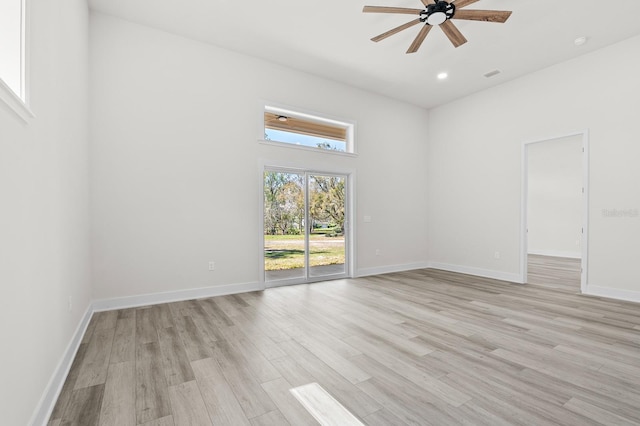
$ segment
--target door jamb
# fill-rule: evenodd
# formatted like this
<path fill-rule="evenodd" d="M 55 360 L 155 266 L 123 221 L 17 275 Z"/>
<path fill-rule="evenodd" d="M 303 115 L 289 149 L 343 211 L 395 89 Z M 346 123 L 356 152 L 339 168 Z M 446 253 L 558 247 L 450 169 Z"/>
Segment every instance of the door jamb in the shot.
<path fill-rule="evenodd" d="M 521 245 L 520 252 L 521 256 L 520 265 L 520 283 L 527 284 L 527 279 L 528 267 L 527 263 L 528 249 L 528 237 L 527 233 L 528 215 L 528 147 L 533 144 L 551 141 L 568 137 L 581 135 L 583 152 L 582 163 L 583 200 L 582 201 L 582 232 L 581 275 L 581 293 L 586 295 L 588 288 L 588 268 L 589 240 L 588 236 L 589 214 L 589 129 L 560 135 L 537 140 L 523 142 L 522 146 L 521 167 L 522 172 L 521 183 Z"/>

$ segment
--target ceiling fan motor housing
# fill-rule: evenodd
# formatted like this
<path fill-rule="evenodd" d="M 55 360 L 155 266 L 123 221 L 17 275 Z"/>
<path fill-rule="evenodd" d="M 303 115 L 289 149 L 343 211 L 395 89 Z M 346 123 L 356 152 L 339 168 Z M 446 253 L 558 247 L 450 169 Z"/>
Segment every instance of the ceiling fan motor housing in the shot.
<path fill-rule="evenodd" d="M 439 25 L 450 19 L 454 16 L 455 12 L 455 5 L 444 0 L 438 0 L 433 4 L 429 4 L 420 14 L 420 21 L 425 23 L 428 25 Z"/>

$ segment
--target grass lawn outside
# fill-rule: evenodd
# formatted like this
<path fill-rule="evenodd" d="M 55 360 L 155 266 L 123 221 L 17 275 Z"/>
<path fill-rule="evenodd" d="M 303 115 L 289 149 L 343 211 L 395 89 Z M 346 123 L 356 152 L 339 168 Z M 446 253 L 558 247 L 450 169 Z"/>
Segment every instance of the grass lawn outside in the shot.
<path fill-rule="evenodd" d="M 265 270 L 270 271 L 300 268 L 304 267 L 304 235 L 265 235 Z M 327 237 L 323 235 L 311 234 L 309 243 L 310 247 L 310 254 L 309 256 L 310 266 L 322 266 L 336 264 L 344 264 L 345 260 L 345 256 L 344 237 Z"/>

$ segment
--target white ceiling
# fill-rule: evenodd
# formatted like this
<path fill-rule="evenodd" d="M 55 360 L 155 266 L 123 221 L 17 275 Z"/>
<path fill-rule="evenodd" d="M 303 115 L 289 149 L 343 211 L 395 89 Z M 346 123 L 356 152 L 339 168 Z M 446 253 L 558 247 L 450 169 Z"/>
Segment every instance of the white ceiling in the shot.
<path fill-rule="evenodd" d="M 456 25 L 469 41 L 456 50 L 439 28 L 431 32 L 417 53 L 406 55 L 406 51 L 419 30 L 419 26 L 415 26 L 378 43 L 371 42 L 370 38 L 415 18 L 411 15 L 365 14 L 361 12 L 364 5 L 422 8 L 421 0 L 260 0 L 88 0 L 93 10 L 267 60 L 412 103 L 426 108 L 430 108 L 633 36 L 640 34 L 640 0 L 481 0 L 466 9 L 512 10 L 513 14 L 505 24 L 455 20 Z M 588 43 L 576 48 L 573 40 L 580 36 L 588 36 Z M 503 72 L 492 78 L 484 78 L 483 73 L 499 68 Z M 447 71 L 449 78 L 444 81 L 437 80 L 436 74 Z"/>

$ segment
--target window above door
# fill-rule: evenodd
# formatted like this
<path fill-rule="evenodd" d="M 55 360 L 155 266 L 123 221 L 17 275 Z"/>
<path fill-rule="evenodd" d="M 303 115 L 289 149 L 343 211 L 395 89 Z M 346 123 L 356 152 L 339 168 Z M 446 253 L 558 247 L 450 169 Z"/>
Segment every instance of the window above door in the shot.
<path fill-rule="evenodd" d="M 27 0 L 1 0 L 0 5 L 0 101 L 5 103 L 21 118 L 26 121 L 34 116 L 28 108 L 27 95 L 27 66 L 26 62 L 27 54 L 26 50 L 27 30 Z"/>
<path fill-rule="evenodd" d="M 270 144 L 287 146 L 341 154 L 353 154 L 355 150 L 354 132 L 355 125 L 351 122 L 338 120 L 293 109 L 264 105 L 262 118 L 264 137 L 261 141 Z"/>

